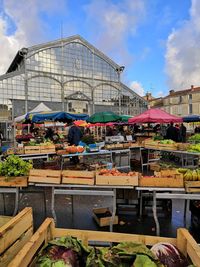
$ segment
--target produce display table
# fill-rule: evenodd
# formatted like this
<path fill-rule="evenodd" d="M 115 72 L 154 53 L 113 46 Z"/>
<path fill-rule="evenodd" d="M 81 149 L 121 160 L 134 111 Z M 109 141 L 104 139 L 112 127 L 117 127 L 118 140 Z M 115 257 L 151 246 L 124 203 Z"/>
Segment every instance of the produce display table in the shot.
<path fill-rule="evenodd" d="M 90 196 L 103 196 L 112 197 L 112 217 L 110 221 L 110 231 L 113 231 L 113 224 L 116 212 L 116 189 L 132 189 L 135 187 L 131 186 L 108 186 L 88 185 L 65 185 L 45 184 L 35 184 L 35 186 L 43 187 L 47 187 L 51 188 L 52 192 L 51 205 L 51 210 L 53 217 L 56 223 L 55 201 L 55 195 L 69 195 L 73 196 L 76 195 L 81 196 L 79 195 Z M 73 200 L 72 202 L 72 213 L 73 211 Z"/>
<path fill-rule="evenodd" d="M 47 159 L 47 161 L 49 160 L 49 156 L 54 155 L 57 153 L 55 152 L 48 152 L 50 153 L 46 153 L 30 154 L 23 154 L 17 155 L 20 157 L 24 160 L 28 160 L 41 159 Z"/>
<path fill-rule="evenodd" d="M 15 216 L 17 214 L 19 206 L 19 187 L 0 187 L 0 194 L 15 194 L 15 198 L 14 207 L 13 216 Z M 4 213 L 5 211 L 5 198 L 4 200 Z"/>
<path fill-rule="evenodd" d="M 140 156 L 142 168 L 142 173 L 143 171 L 143 167 L 146 166 L 148 167 L 151 162 L 154 161 L 155 163 L 156 159 L 150 159 L 149 156 L 151 150 L 163 152 L 165 152 L 177 154 L 181 156 L 181 166 L 184 167 L 194 167 L 194 161 L 190 166 L 188 165 L 185 166 L 184 162 L 188 162 L 190 157 L 193 156 L 193 157 L 195 156 L 199 158 L 200 157 L 200 153 L 191 152 L 178 150 L 172 150 L 160 148 L 146 147 L 141 147 L 140 150 Z M 142 151 L 146 151 L 145 150 L 147 151 L 147 161 L 145 164 L 143 158 Z M 158 158 L 157 160 L 159 160 Z"/>
<path fill-rule="evenodd" d="M 131 153 L 130 149 L 121 149 L 119 150 L 111 150 L 112 156 L 112 162 L 116 164 L 116 168 L 119 169 L 123 169 L 125 168 L 130 169 L 130 165 Z M 123 165 L 123 157 L 127 157 L 128 161 L 128 165 Z M 117 161 L 117 157 L 119 157 L 119 164 L 117 164 L 116 159 Z"/>
<path fill-rule="evenodd" d="M 61 157 L 61 170 L 63 170 L 64 159 L 67 158 L 78 156 L 78 157 L 81 156 L 91 156 L 95 155 L 97 156 L 108 155 L 110 156 L 110 160 L 112 163 L 112 152 L 107 150 L 101 150 L 98 152 L 86 152 L 82 153 L 68 154 L 60 155 Z"/>
<path fill-rule="evenodd" d="M 152 193 L 153 199 L 153 203 L 152 207 L 154 220 L 156 225 L 156 235 L 159 236 L 160 236 L 160 227 L 157 215 L 157 199 L 172 199 L 195 200 L 200 200 L 200 193 L 186 193 L 185 189 L 183 188 L 164 188 L 146 187 L 136 187 L 136 190 L 140 191 L 142 194 L 142 191 L 148 191 Z M 142 201 L 140 201 L 140 212 L 141 214 L 142 206 Z M 185 210 L 184 214 L 186 212 L 186 208 Z"/>

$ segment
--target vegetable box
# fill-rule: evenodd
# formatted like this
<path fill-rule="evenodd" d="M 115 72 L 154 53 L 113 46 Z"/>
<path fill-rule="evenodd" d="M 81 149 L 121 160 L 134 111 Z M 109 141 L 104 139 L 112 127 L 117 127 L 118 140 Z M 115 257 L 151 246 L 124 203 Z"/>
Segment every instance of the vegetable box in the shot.
<path fill-rule="evenodd" d="M 61 171 L 57 170 L 51 170 L 35 169 L 31 169 L 29 175 L 28 181 L 31 183 L 43 183 L 56 184 L 60 184 L 61 182 Z"/>
<path fill-rule="evenodd" d="M 28 178 L 27 176 L 13 177 L 0 176 L 0 186 L 3 187 L 27 187 L 28 185 Z"/>
<path fill-rule="evenodd" d="M 54 144 L 49 145 L 51 144 L 47 145 L 40 145 L 40 153 L 53 153 L 57 150 L 56 149 Z"/>
<path fill-rule="evenodd" d="M 3 266 L 8 266 L 9 263 L 29 240 L 31 237 L 33 233 L 33 224 L 32 209 L 30 208 L 24 208 L 19 214 L 14 217 L 12 217 L 0 216 L 0 223 L 1 221 L 0 230 L 1 237 L 0 240 L 0 266 L 5 267 Z"/>
<path fill-rule="evenodd" d="M 191 193 L 199 193 L 200 191 L 200 181 L 185 181 L 185 186 L 186 192 Z"/>
<path fill-rule="evenodd" d="M 156 187 L 177 188 L 184 187 L 183 181 L 183 177 L 164 177 L 146 176 L 141 176 L 139 180 L 139 186 L 144 187 Z"/>
<path fill-rule="evenodd" d="M 139 174 L 138 172 L 135 172 L 135 175 L 130 176 L 126 175 L 120 175 L 116 176 L 112 175 L 101 175 L 98 173 L 96 173 L 96 185 L 123 185 L 138 186 L 138 182 Z"/>
<path fill-rule="evenodd" d="M 196 242 L 186 229 L 181 228 L 177 230 L 177 238 L 166 238 L 154 236 L 139 235 L 131 234 L 114 233 L 108 232 L 94 231 L 71 229 L 63 229 L 55 228 L 54 224 L 53 219 L 47 218 L 40 227 L 26 244 L 16 256 L 8 266 L 9 267 L 22 267 L 33 266 L 36 261 L 36 257 L 41 250 L 44 245 L 50 240 L 57 237 L 71 236 L 79 238 L 86 246 L 90 241 L 97 242 L 116 242 L 114 243 L 122 242 L 126 242 L 130 241 L 144 244 L 150 246 L 152 246 L 160 242 L 166 242 L 170 243 L 178 248 L 185 256 L 189 257 L 195 266 L 200 266 L 200 248 Z"/>
<path fill-rule="evenodd" d="M 25 146 L 24 149 L 25 154 L 40 154 L 40 146 Z"/>
<path fill-rule="evenodd" d="M 94 185 L 94 181 L 95 173 L 94 171 L 70 170 L 66 170 L 62 171 L 62 184 L 79 184 L 90 185 Z"/>

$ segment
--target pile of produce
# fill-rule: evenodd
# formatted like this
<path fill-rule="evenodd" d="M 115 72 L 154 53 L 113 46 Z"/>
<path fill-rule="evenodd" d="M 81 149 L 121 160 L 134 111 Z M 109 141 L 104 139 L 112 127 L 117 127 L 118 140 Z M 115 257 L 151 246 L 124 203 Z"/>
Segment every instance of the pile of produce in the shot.
<path fill-rule="evenodd" d="M 83 153 L 85 149 L 83 146 L 78 146 L 72 145 L 74 146 L 68 146 L 66 149 L 67 152 L 71 154 L 79 153 Z"/>
<path fill-rule="evenodd" d="M 0 162 L 0 175 L 3 176 L 10 177 L 25 176 L 29 174 L 29 171 L 32 167 L 32 163 L 29 161 L 25 161 L 18 156 L 14 155 L 9 155 L 5 160 Z"/>
<path fill-rule="evenodd" d="M 131 242 L 123 242 L 111 247 L 98 247 L 84 246 L 80 240 L 72 237 L 61 237 L 61 238 L 50 241 L 44 248 L 37 258 L 36 267 L 52 267 L 50 266 L 58 267 L 176 267 L 186 267 L 190 265 L 187 260 L 176 247 L 168 243 L 159 243 L 153 246 L 150 251 L 145 245 Z"/>
<path fill-rule="evenodd" d="M 99 175 L 112 176 L 135 176 L 136 174 L 135 172 L 131 172 L 125 173 L 126 172 L 121 172 L 115 168 L 111 169 L 103 169 L 99 171 Z"/>
<path fill-rule="evenodd" d="M 163 140 L 163 136 L 157 135 L 153 137 L 154 142 L 155 141 L 158 141 Z"/>
<path fill-rule="evenodd" d="M 189 152 L 200 153 L 200 144 L 193 144 L 195 145 L 190 145 L 187 150 Z"/>
<path fill-rule="evenodd" d="M 180 169 L 179 167 L 178 172 L 183 174 L 185 176 L 183 176 L 185 181 L 200 181 L 200 169 L 193 170 L 181 168 Z"/>
<path fill-rule="evenodd" d="M 196 134 L 190 137 L 189 138 L 188 140 L 191 142 L 199 142 L 200 144 L 200 134 Z"/>
<path fill-rule="evenodd" d="M 159 143 L 162 144 L 176 144 L 173 140 L 169 139 L 164 139 L 166 140 L 160 140 Z"/>

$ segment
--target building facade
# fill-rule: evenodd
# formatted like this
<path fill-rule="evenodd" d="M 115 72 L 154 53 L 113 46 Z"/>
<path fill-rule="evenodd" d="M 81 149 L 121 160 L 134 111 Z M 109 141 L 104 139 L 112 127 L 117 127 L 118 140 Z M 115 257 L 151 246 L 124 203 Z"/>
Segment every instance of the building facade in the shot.
<path fill-rule="evenodd" d="M 105 55 L 78 35 L 67 38 L 31 47 L 29 48 L 23 48 L 17 53 L 6 74 L 0 76 L 0 90 L 1 94 L 0 113 L 0 123 L 7 123 L 15 117 L 25 113 L 31 110 L 42 102 L 53 110 L 60 110 L 77 113 L 86 113 L 90 115 L 95 112 L 109 110 L 118 113 L 132 115 L 133 116 L 142 112 L 147 108 L 147 102 L 120 81 L 120 75 L 124 68 L 118 65 Z"/>
<path fill-rule="evenodd" d="M 171 90 L 168 96 L 164 97 L 163 100 L 163 109 L 168 112 L 174 115 L 181 116 L 185 116 L 195 114 L 200 114 L 200 87 L 197 87 L 191 86 L 191 88 L 189 89 L 178 91 Z"/>

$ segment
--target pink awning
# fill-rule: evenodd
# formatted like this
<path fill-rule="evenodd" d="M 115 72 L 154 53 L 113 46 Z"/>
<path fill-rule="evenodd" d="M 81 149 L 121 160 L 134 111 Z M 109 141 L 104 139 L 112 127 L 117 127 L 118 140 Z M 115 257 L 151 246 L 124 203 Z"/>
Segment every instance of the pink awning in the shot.
<path fill-rule="evenodd" d="M 168 113 L 160 109 L 151 109 L 147 110 L 141 114 L 132 118 L 131 117 L 128 121 L 128 123 L 171 123 L 169 122 L 179 123 L 183 121 L 184 120 L 180 117 L 175 116 Z"/>

